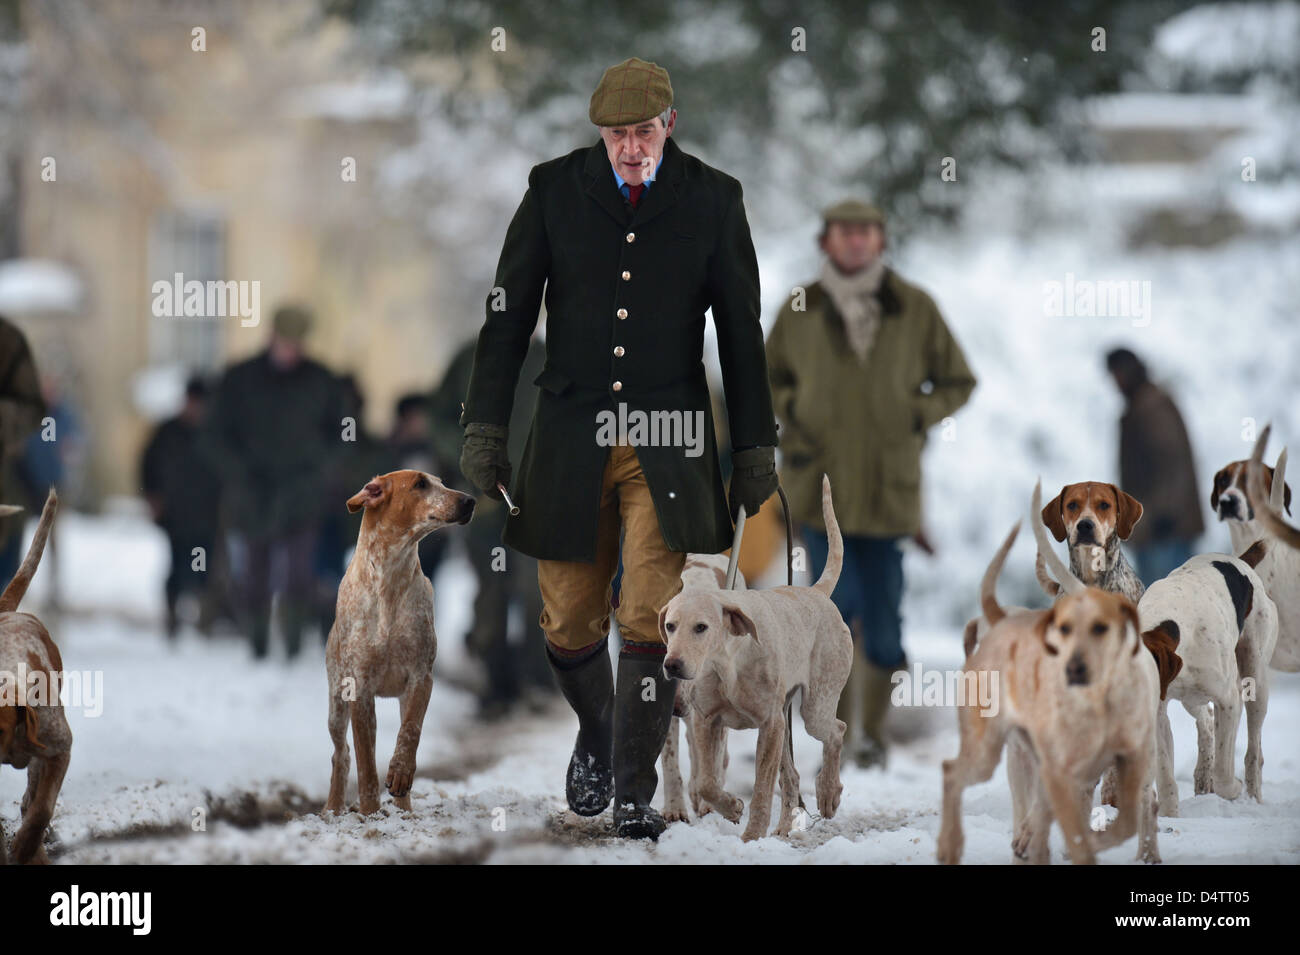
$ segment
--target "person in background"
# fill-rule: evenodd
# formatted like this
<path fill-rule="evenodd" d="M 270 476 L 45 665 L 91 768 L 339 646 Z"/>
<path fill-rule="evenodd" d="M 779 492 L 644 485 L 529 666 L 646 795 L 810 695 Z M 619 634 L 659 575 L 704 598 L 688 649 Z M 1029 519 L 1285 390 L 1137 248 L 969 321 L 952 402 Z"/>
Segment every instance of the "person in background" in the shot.
<path fill-rule="evenodd" d="M 186 385 L 183 405 L 177 415 L 161 423 L 150 437 L 141 460 L 141 484 L 153 519 L 169 538 L 170 568 L 164 587 L 166 606 L 166 633 L 170 640 L 176 637 L 179 624 L 177 608 L 180 595 L 190 592 L 200 599 L 199 629 L 206 633 L 212 624 L 216 593 L 210 573 L 218 544 L 220 479 L 198 444 L 208 406 L 209 388 L 201 378 L 194 377 Z"/>
<path fill-rule="evenodd" d="M 375 476 L 397 469 L 386 443 L 374 437 L 364 426 L 365 397 L 354 375 L 343 375 L 338 380 L 344 400 L 344 422 L 336 467 L 332 471 L 326 488 L 315 557 L 315 611 L 319 618 L 322 640 L 326 641 L 334 622 L 339 585 L 346 570 L 346 556 L 358 539 L 363 513 L 349 514 L 345 502 L 362 488 Z"/>
<path fill-rule="evenodd" d="M 1127 348 L 1115 348 L 1106 355 L 1106 365 L 1127 405 L 1120 422 L 1119 458 L 1121 487 L 1143 504 L 1143 517 L 1135 526 L 1128 541 L 1140 576 L 1146 586 L 1165 576 L 1192 556 L 1196 539 L 1205 531 L 1193 452 L 1181 414 L 1169 394 L 1149 380 L 1147 369 L 1138 356 Z"/>
<path fill-rule="evenodd" d="M 859 653 L 841 704 L 840 716 L 848 725 L 849 749 L 860 766 L 884 765 L 886 754 L 884 723 L 890 700 L 893 672 L 908 665 L 902 646 L 900 605 L 904 587 L 900 539 L 920 535 L 921 456 L 928 428 L 962 407 L 977 383 L 931 296 L 885 265 L 886 232 L 884 214 L 864 201 L 849 198 L 824 210 L 819 245 L 825 257 L 818 279 L 785 303 L 767 340 L 767 360 L 775 410 L 781 421 L 782 482 L 808 550 L 812 578 L 821 574 L 829 551 L 820 508 L 822 473 L 830 475 L 836 515 L 844 536 L 844 567 L 832 597 L 852 631 Z M 917 543 L 928 551 L 930 543 L 921 535 Z"/>
<path fill-rule="evenodd" d="M 432 474 L 446 480 L 445 469 L 434 453 L 430 420 L 430 400 L 427 394 L 409 393 L 399 398 L 395 405 L 393 428 L 387 440 L 387 455 L 392 469 L 413 469 Z M 449 534 L 442 532 L 426 536 L 419 542 L 419 557 L 423 574 L 432 578 L 446 551 L 449 539 Z"/>
<path fill-rule="evenodd" d="M 501 544 L 508 511 L 500 498 L 480 495 L 473 521 L 463 529 L 464 539 L 479 585 L 474 604 L 474 623 L 467 637 L 467 648 L 485 664 L 486 680 L 479 699 L 480 716 L 491 720 L 506 715 L 529 689 L 549 696 L 556 689 L 543 649 L 540 621 L 543 608 L 537 577 L 536 559 Z M 476 343 L 471 341 L 456 354 L 432 402 L 440 458 L 458 462 L 462 436 L 459 420 L 473 367 Z M 531 384 L 545 366 L 547 351 L 537 331 L 530 338 L 518 379 L 526 385 L 515 389 L 509 420 L 510 436 L 509 449 L 515 461 L 520 459 L 533 414 L 537 390 Z M 518 641 L 510 640 L 510 608 L 517 607 L 522 617 L 523 632 Z M 456 486 L 469 492 L 478 491 L 455 466 L 449 469 L 455 473 Z"/>
<path fill-rule="evenodd" d="M 290 659 L 300 651 L 303 627 L 313 614 L 314 563 L 323 507 L 343 504 L 326 500 L 327 491 L 334 486 L 344 442 L 345 390 L 330 369 L 306 356 L 304 349 L 313 315 L 301 306 L 282 306 L 275 311 L 270 342 L 264 351 L 227 369 L 215 390 L 213 406 L 203 433 L 204 449 L 223 480 L 223 516 L 230 530 L 232 559 L 243 596 L 247 632 L 255 659 L 268 656 L 272 591 L 280 592 L 281 623 Z"/>
<path fill-rule="evenodd" d="M 13 482 L 9 479 L 29 435 L 40 428 L 46 410 L 34 357 L 23 332 L 6 318 L 0 315 L 0 503 L 12 503 L 9 499 Z M 22 557 L 22 533 L 24 514 L 0 519 L 0 589 L 8 585 L 16 572 Z"/>

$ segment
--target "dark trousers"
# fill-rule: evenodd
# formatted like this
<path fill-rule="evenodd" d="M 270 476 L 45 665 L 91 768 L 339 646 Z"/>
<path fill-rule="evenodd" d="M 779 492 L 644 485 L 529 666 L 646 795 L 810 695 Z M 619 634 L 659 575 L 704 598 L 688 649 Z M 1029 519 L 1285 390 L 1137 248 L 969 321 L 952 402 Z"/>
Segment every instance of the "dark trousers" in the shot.
<path fill-rule="evenodd" d="M 242 538 L 243 564 L 241 578 L 247 629 L 255 658 L 264 658 L 268 652 L 272 593 L 279 591 L 281 599 L 281 620 L 290 659 L 300 651 L 303 625 L 312 614 L 314 586 L 314 567 L 318 530 L 315 525 L 309 525 L 279 535 Z"/>
<path fill-rule="evenodd" d="M 902 643 L 900 606 L 903 588 L 902 554 L 896 538 L 879 538 L 845 535 L 843 567 L 832 598 L 857 640 L 859 632 L 864 640 L 863 652 L 866 658 L 878 667 L 892 669 L 905 661 Z M 828 557 L 829 544 L 825 533 L 805 525 L 801 527 L 801 536 L 807 548 L 813 582 L 821 575 Z"/>
<path fill-rule="evenodd" d="M 216 531 L 178 533 L 174 530 L 167 530 L 171 556 L 170 570 L 165 582 L 165 594 L 167 609 L 167 631 L 169 637 L 175 637 L 177 628 L 176 606 L 180 594 L 188 592 L 198 594 L 203 607 L 200 623 L 201 627 L 211 623 L 213 594 L 210 582 L 218 556 L 214 546 L 216 539 Z M 193 549 L 197 547 L 201 547 L 205 556 L 204 570 L 195 570 Z"/>
<path fill-rule="evenodd" d="M 537 577 L 537 564 L 534 558 L 509 549 L 498 559 L 492 551 L 502 546 L 498 535 L 470 533 L 466 538 L 467 550 L 478 580 L 479 588 L 474 604 L 474 625 L 469 637 L 469 646 L 483 661 L 487 671 L 487 684 L 483 701 L 493 704 L 508 704 L 518 699 L 523 687 L 529 685 L 552 688 L 553 680 L 545 657 L 543 633 L 539 622 L 543 608 Z M 524 632 L 519 643 L 512 645 L 509 639 L 509 615 L 512 605 L 521 608 Z M 505 569 L 498 569 L 503 559 Z"/>

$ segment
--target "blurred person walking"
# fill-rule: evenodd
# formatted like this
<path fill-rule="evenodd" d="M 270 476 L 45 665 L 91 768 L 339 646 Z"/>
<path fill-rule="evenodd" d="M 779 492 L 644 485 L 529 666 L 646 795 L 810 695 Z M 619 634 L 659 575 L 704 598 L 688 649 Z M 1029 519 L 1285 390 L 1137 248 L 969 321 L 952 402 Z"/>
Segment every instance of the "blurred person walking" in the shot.
<path fill-rule="evenodd" d="M 209 388 L 200 377 L 187 382 L 183 405 L 178 414 L 158 425 L 147 443 L 141 461 L 142 488 L 155 523 L 164 531 L 169 541 L 170 565 L 164 588 L 166 607 L 166 632 L 169 639 L 175 639 L 179 628 L 178 603 L 182 594 L 191 594 L 199 598 L 199 630 L 208 633 L 217 610 L 218 592 L 212 581 L 218 555 L 219 511 L 221 487 L 219 476 L 200 446 L 200 437 L 208 408 Z"/>
<path fill-rule="evenodd" d="M 484 663 L 486 680 L 479 696 L 479 715 L 487 720 L 502 717 L 531 689 L 550 695 L 556 689 L 545 657 L 540 620 L 543 608 L 537 575 L 537 561 L 529 555 L 501 545 L 508 512 L 500 496 L 481 499 L 472 522 L 461 531 L 478 584 L 472 627 L 466 638 L 467 648 Z M 475 342 L 471 341 L 456 354 L 432 400 L 440 443 L 439 457 L 459 458 L 461 404 L 467 393 L 474 361 Z M 510 437 L 506 447 L 513 461 L 521 458 L 537 399 L 537 387 L 528 384 L 515 388 L 508 421 Z M 535 329 L 523 358 L 518 380 L 530 384 L 546 366 L 546 347 Z M 522 634 L 512 641 L 510 625 L 513 609 L 522 618 Z M 473 488 L 457 467 L 453 466 L 457 487 Z"/>
<path fill-rule="evenodd" d="M 658 782 L 655 765 L 666 738 L 676 683 L 665 675 L 658 612 L 679 590 L 687 551 L 717 553 L 731 545 L 738 506 L 753 514 L 775 490 L 776 425 L 771 406 L 759 313 L 759 275 L 739 182 L 681 150 L 672 137 L 677 117 L 667 70 L 634 57 L 606 70 L 590 101 L 589 116 L 601 139 L 531 169 L 527 190 L 508 228 L 478 341 L 463 416 L 462 472 L 490 498 L 499 499 L 498 482 L 508 487 L 521 513 L 506 519 L 504 543 L 537 559 L 548 661 L 580 724 L 566 779 L 568 806 L 580 815 L 598 815 L 613 802 L 614 832 L 621 837 L 657 839 L 666 822 L 651 804 Z M 514 482 L 510 423 L 519 373 L 544 295 L 547 315 L 545 367 L 532 381 L 542 388 Z M 712 307 L 734 443 L 730 509 L 722 484 L 703 359 L 705 311 Z M 616 683 L 609 654 L 610 586 L 621 551 L 624 563 L 617 615 L 622 640 Z M 678 435 L 653 441 L 629 416 L 678 421 Z"/>
<path fill-rule="evenodd" d="M 262 352 L 226 370 L 215 390 L 212 412 L 204 431 L 205 448 L 223 480 L 223 518 L 230 530 L 232 560 L 243 600 L 247 632 L 255 659 L 268 655 L 272 593 L 280 594 L 280 620 L 290 659 L 300 651 L 303 627 L 312 617 L 315 554 L 323 507 L 344 505 L 324 499 L 341 462 L 345 407 L 344 387 L 330 370 L 305 355 L 304 344 L 312 323 L 311 312 L 296 305 L 276 309 L 269 345 Z"/>
<path fill-rule="evenodd" d="M 811 575 L 816 579 L 826 564 L 828 544 L 821 516 L 821 475 L 827 472 L 836 491 L 835 509 L 844 537 L 844 565 L 833 599 L 853 633 L 858 658 L 841 702 L 840 717 L 848 724 L 853 756 L 861 766 L 883 765 L 886 757 L 885 723 L 894 672 L 905 667 L 900 611 L 904 580 L 899 539 L 913 536 L 924 550 L 931 548 L 920 531 L 921 457 L 927 429 L 965 404 L 977 382 L 932 298 L 885 264 L 886 231 L 884 214 L 864 200 L 848 199 L 824 209 L 819 244 L 825 256 L 818 279 L 783 305 L 766 344 L 773 401 L 782 423 L 782 482 L 809 554 Z"/>
<path fill-rule="evenodd" d="M 327 480 L 314 561 L 314 614 L 320 625 L 322 642 L 326 641 L 334 622 L 339 587 L 346 569 L 346 555 L 357 541 L 362 521 L 362 513 L 350 514 L 342 503 L 367 484 L 373 477 L 396 469 L 387 443 L 371 434 L 364 425 L 365 398 L 355 375 L 343 375 L 337 379 L 343 398 L 343 421 L 337 461 Z"/>
<path fill-rule="evenodd" d="M 386 454 L 389 464 L 385 471 L 407 469 L 419 470 L 440 477 L 445 485 L 469 492 L 473 490 L 462 481 L 454 482 L 449 476 L 449 472 L 460 477 L 452 457 L 446 466 L 435 452 L 431 424 L 431 401 L 427 394 L 413 392 L 399 397 L 394 408 L 394 423 L 386 442 Z M 459 527 L 452 526 L 440 533 L 427 535 L 420 542 L 418 551 L 422 572 L 431 579 L 448 548 L 450 535 L 447 531 L 460 531 Z"/>
<path fill-rule="evenodd" d="M 40 428 L 46 410 L 34 357 L 23 332 L 6 318 L 0 315 L 0 503 L 21 503 L 10 500 L 9 495 L 13 493 L 13 472 L 29 435 Z M 21 559 L 24 515 L 17 514 L 10 517 L 0 518 L 0 589 L 8 585 L 16 572 Z"/>
<path fill-rule="evenodd" d="M 1119 460 L 1121 486 L 1144 506 L 1142 518 L 1134 527 L 1128 540 L 1139 576 L 1147 586 L 1164 577 L 1193 555 L 1195 542 L 1205 531 L 1192 448 L 1181 414 L 1169 394 L 1149 380 L 1147 368 L 1134 352 L 1126 348 L 1115 348 L 1106 355 L 1107 368 L 1127 405 L 1120 421 Z"/>

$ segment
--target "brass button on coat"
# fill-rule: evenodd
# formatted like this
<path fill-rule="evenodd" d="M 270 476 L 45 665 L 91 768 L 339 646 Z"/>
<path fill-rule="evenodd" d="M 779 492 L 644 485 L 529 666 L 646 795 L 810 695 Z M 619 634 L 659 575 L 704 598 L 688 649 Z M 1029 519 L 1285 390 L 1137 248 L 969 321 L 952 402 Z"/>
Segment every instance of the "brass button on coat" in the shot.
<path fill-rule="evenodd" d="M 623 346 L 616 346 L 614 349 L 614 355 L 617 357 L 622 357 L 625 352 Z"/>
<path fill-rule="evenodd" d="M 631 243 L 635 241 L 635 232 L 629 232 L 626 236 L 626 242 Z"/>
<path fill-rule="evenodd" d="M 612 390 L 616 392 L 621 391 L 623 386 L 622 382 L 615 380 L 612 385 Z"/>
<path fill-rule="evenodd" d="M 630 271 L 624 270 L 621 276 L 624 281 L 629 281 L 631 277 Z"/>
<path fill-rule="evenodd" d="M 628 316 L 628 312 L 626 308 L 619 308 L 616 314 L 619 319 L 626 319 Z"/>

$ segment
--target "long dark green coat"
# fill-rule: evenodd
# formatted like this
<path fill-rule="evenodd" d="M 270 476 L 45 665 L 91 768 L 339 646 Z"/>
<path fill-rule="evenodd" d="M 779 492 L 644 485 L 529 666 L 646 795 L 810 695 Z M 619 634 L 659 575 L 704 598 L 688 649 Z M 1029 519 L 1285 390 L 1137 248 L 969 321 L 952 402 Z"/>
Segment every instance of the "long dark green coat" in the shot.
<path fill-rule="evenodd" d="M 545 290 L 547 365 L 534 381 L 541 389 L 524 453 L 516 468 L 511 494 L 522 513 L 506 523 L 504 543 L 541 560 L 594 561 L 601 480 L 609 449 L 597 442 L 597 413 L 626 403 L 628 411 L 703 412 L 703 454 L 691 458 L 682 446 L 637 447 L 667 547 L 675 551 L 717 552 L 731 545 L 732 528 L 722 483 L 702 354 L 706 309 L 713 308 L 733 447 L 776 446 L 776 434 L 760 320 L 759 276 L 739 182 L 685 153 L 669 137 L 657 178 L 634 211 L 619 193 L 602 140 L 531 169 L 529 187 L 509 227 L 487 306 L 487 317 L 479 336 L 463 422 L 507 423 L 514 386 Z"/>

